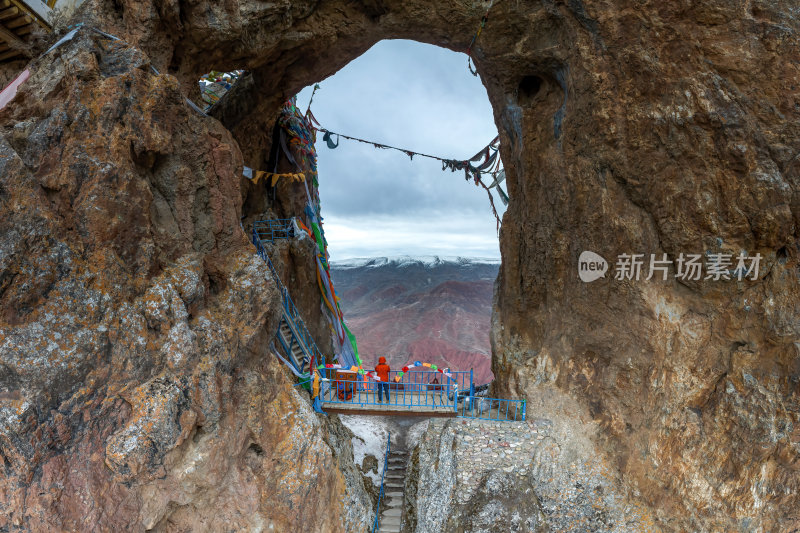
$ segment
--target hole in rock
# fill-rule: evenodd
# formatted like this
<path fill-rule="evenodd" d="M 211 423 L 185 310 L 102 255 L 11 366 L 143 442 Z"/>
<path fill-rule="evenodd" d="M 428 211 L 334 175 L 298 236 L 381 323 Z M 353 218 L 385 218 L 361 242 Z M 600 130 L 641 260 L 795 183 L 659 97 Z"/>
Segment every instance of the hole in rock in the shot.
<path fill-rule="evenodd" d="M 525 76 L 521 81 L 518 88 L 518 98 L 519 104 L 523 106 L 531 104 L 540 91 L 542 86 L 543 80 L 539 76 L 532 75 L 528 76 Z"/>
<path fill-rule="evenodd" d="M 243 205 L 246 226 L 262 216 L 278 218 L 299 217 L 308 228 L 312 228 L 306 208 L 306 185 L 313 204 L 318 200 L 333 284 L 348 326 L 355 335 L 363 367 L 372 370 L 383 355 L 394 371 L 415 360 L 466 372 L 473 368 L 475 385 L 492 380 L 489 336 L 494 282 L 500 264 L 497 225 L 492 205 L 501 218 L 509 197 L 492 108 L 481 80 L 468 72 L 466 55 L 410 40 L 382 41 L 330 77 L 302 90 L 288 108 L 317 128 L 315 144 L 317 175 L 308 171 L 307 146 L 291 125 L 274 139 L 267 173 L 280 176 L 260 190 L 251 189 Z M 311 178 L 302 183 L 287 175 L 300 170 Z M 296 166 L 287 162 L 287 148 L 299 162 Z M 317 285 L 313 272 L 308 278 Z"/>
<path fill-rule="evenodd" d="M 263 456 L 265 454 L 264 450 L 261 446 L 256 443 L 251 443 L 248 448 L 248 452 L 254 454 L 259 457 Z"/>
<path fill-rule="evenodd" d="M 787 247 L 783 246 L 776 251 L 776 257 L 779 263 L 783 264 L 787 261 L 788 257 L 788 252 Z"/>

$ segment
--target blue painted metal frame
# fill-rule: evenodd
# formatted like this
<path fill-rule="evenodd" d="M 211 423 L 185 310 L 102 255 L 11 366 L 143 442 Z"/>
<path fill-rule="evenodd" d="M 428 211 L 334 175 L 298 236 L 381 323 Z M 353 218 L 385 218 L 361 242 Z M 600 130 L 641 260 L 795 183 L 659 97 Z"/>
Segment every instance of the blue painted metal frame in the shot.
<path fill-rule="evenodd" d="M 378 382 L 370 378 L 366 382 L 360 374 L 355 380 L 336 380 L 337 369 L 320 369 L 320 373 L 327 380 L 321 390 L 322 402 L 329 404 L 357 404 L 363 406 L 373 405 L 382 407 L 388 405 L 405 407 L 409 409 L 414 407 L 447 408 L 457 412 L 458 408 L 455 394 L 455 387 L 460 373 L 468 374 L 468 372 L 451 372 L 455 375 L 452 379 L 435 371 L 412 371 L 406 372 L 399 383 L 393 380 L 397 372 L 390 372 L 390 381 L 386 383 Z M 388 399 L 384 402 L 378 401 L 380 385 L 389 385 Z M 441 383 L 433 383 L 434 378 L 442 379 Z"/>
<path fill-rule="evenodd" d="M 493 398 L 475 397 L 471 397 L 469 401 L 464 401 L 458 412 L 458 416 L 464 418 L 472 418 L 485 420 L 506 421 L 524 421 L 526 417 L 526 400 L 510 400 Z"/>
<path fill-rule="evenodd" d="M 300 341 L 312 352 L 316 365 L 325 364 L 325 357 L 318 348 L 299 313 L 289 294 L 288 290 L 281 281 L 279 276 L 266 251 L 255 227 L 254 226 L 252 234 L 252 241 L 256 248 L 258 256 L 267 264 L 281 295 L 284 312 L 284 316 L 291 320 L 295 328 L 291 328 L 293 340 L 296 331 Z M 291 346 L 286 347 L 278 330 L 276 334 L 282 347 L 290 354 Z M 302 372 L 302 368 L 297 370 Z"/>
<path fill-rule="evenodd" d="M 255 221 L 253 224 L 253 230 L 258 235 L 259 239 L 263 241 L 267 240 L 273 242 L 277 239 L 288 239 L 294 236 L 294 227 L 292 223 L 292 219 L 274 219 L 270 220 Z"/>
<path fill-rule="evenodd" d="M 388 435 L 387 442 L 387 446 L 383 470 L 381 478 L 381 482 L 380 486 L 379 497 L 376 509 L 376 513 L 372 531 L 374 533 L 376 532 L 379 526 L 380 516 L 380 507 L 383 495 L 384 495 L 384 483 L 386 471 L 388 467 L 388 461 L 391 449 L 391 434 Z"/>

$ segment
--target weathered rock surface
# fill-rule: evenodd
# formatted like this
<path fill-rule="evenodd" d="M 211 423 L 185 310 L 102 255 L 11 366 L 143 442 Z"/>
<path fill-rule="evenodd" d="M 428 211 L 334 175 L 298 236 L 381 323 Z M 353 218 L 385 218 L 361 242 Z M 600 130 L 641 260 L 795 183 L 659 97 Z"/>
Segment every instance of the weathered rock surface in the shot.
<path fill-rule="evenodd" d="M 495 390 L 534 399 L 545 391 L 572 406 L 577 432 L 591 437 L 591 451 L 604 457 L 664 531 L 788 531 L 800 524 L 800 357 L 798 357 L 798 22 L 795 2 L 598 0 L 496 2 L 473 55 L 494 107 L 511 200 L 500 236 L 503 258 L 493 324 Z M 82 16 L 138 45 L 164 71 L 185 82 L 135 69 L 131 76 L 91 74 L 114 71 L 116 63 L 76 50 L 66 61 L 67 83 L 37 81 L 41 105 L 30 93 L 1 114 L 3 345 L 8 354 L 12 341 L 37 354 L 49 354 L 42 334 L 58 333 L 69 346 L 29 373 L 16 353 L 3 356 L 3 378 L 18 385 L 3 392 L 4 421 L 26 438 L 4 446 L 6 469 L 40 463 L 56 446 L 31 444 L 32 438 L 67 438 L 74 426 L 46 425 L 50 411 L 80 391 L 137 329 L 159 336 L 146 357 L 167 343 L 145 312 L 117 337 L 97 328 L 71 328 L 73 314 L 98 325 L 119 319 L 147 293 L 151 278 L 187 254 L 201 254 L 209 301 L 195 313 L 235 295 L 236 252 L 244 238 L 234 232 L 237 186 L 233 178 L 219 186 L 189 187 L 201 199 L 200 223 L 159 191 L 173 215 L 171 221 L 152 186 L 173 144 L 206 135 L 177 185 L 218 175 L 208 168 L 239 167 L 225 131 L 179 110 L 178 90 L 191 91 L 200 72 L 245 67 L 253 72 L 217 114 L 236 139 L 249 166 L 261 167 L 269 160 L 273 118 L 283 98 L 333 73 L 381 38 L 406 38 L 466 50 L 486 5 L 476 1 L 178 2 L 87 0 Z M 577 258 L 584 249 L 613 260 L 620 254 L 759 253 L 764 258 L 756 281 L 614 281 L 610 275 L 589 285 L 578 280 Z M 126 392 L 128 399 L 108 410 L 121 418 L 116 423 L 103 419 L 109 437 L 145 408 L 135 406 L 135 390 Z M 100 180 L 104 187 L 92 190 L 92 179 L 126 162 L 154 178 Z M 151 101 L 126 110 L 107 95 L 130 91 Z M 113 291 L 110 300 L 59 296 L 74 279 L 73 291 Z M 248 335 L 230 333 L 219 349 L 238 355 Z M 171 105 L 180 121 L 160 123 L 159 112 L 137 122 L 134 117 Z M 113 127 L 116 117 L 130 117 L 131 144 Z M 170 306 L 163 305 L 163 328 L 173 328 Z M 33 470 L 23 483 L 50 483 Z M 176 437 L 154 437 L 156 451 Z M 158 382 L 164 398 L 175 398 L 168 384 Z M 69 139 L 80 139 L 88 155 L 83 157 Z M 175 343 L 201 342 L 175 332 Z M 146 62 L 133 50 L 124 63 Z M 163 407 L 181 413 L 176 400 L 164 401 Z M 78 408 L 66 407 L 62 416 L 77 416 Z M 47 328 L 35 325 L 47 311 Z"/>
<path fill-rule="evenodd" d="M 423 434 L 411 457 L 406 483 L 403 531 L 418 533 L 451 532 L 548 532 L 540 503 L 534 491 L 528 463 L 530 456 L 529 450 L 519 449 L 513 460 L 510 455 L 503 468 L 488 451 L 489 444 L 478 440 L 489 438 L 494 440 L 497 435 L 492 424 L 473 421 L 443 422 L 438 420 L 432 422 Z M 505 426 L 520 439 L 510 438 L 515 447 L 522 444 L 533 450 L 526 424 L 509 424 Z M 472 483 L 465 483 L 465 473 L 474 479 Z M 484 459 L 472 456 L 472 452 L 485 455 Z M 510 447 L 508 440 L 499 441 Z"/>
<path fill-rule="evenodd" d="M 186 105 L 174 77 L 153 75 L 142 51 L 84 30 L 72 41 L 32 65 L 33 75 L 10 106 L 0 114 L 0 361 L 0 531 L 145 531 L 298 530 L 310 521 L 323 531 L 361 530 L 373 512 L 359 472 L 353 467 L 351 436 L 344 428 L 316 416 L 266 348 L 277 325 L 280 296 L 239 225 L 242 157 L 230 134 L 214 119 L 204 118 Z"/>

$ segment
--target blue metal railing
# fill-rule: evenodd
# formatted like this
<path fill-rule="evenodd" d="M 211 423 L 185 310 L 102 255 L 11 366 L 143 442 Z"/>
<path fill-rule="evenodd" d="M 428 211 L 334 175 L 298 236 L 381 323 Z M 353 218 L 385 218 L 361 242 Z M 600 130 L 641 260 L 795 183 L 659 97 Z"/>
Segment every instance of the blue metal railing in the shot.
<path fill-rule="evenodd" d="M 388 461 L 391 449 L 391 434 L 388 435 L 387 442 L 387 446 L 380 487 L 378 503 L 377 502 L 376 513 L 372 531 L 374 533 L 376 532 L 379 526 L 380 516 L 380 507 L 383 495 L 384 495 L 384 484 L 385 476 L 388 465 Z"/>
<path fill-rule="evenodd" d="M 318 348 L 291 298 L 287 289 L 281 281 L 279 276 L 266 251 L 255 227 L 253 227 L 252 240 L 257 250 L 257 253 L 268 266 L 274 280 L 280 292 L 284 309 L 288 318 L 291 320 L 300 339 L 307 348 L 311 351 L 315 361 L 315 365 L 325 364 L 325 357 Z"/>
<path fill-rule="evenodd" d="M 321 392 L 321 401 L 327 404 L 357 404 L 361 406 L 374 405 L 384 407 L 389 405 L 409 408 L 416 407 L 425 407 L 433 409 L 457 411 L 455 391 L 456 380 L 435 372 L 413 371 L 406 372 L 401 382 L 395 382 L 392 375 L 396 372 L 390 372 L 390 382 L 386 383 L 378 382 L 371 378 L 365 380 L 363 376 L 336 369 L 319 369 L 325 379 Z M 378 400 L 383 396 L 389 396 L 382 401 Z M 379 391 L 382 384 L 385 389 Z M 385 388 L 388 384 L 388 395 Z"/>
<path fill-rule="evenodd" d="M 292 223 L 292 219 L 274 219 L 270 220 L 255 221 L 253 224 L 253 230 L 258 236 L 260 240 L 272 242 L 277 239 L 288 239 L 294 236 L 294 228 Z"/>
<path fill-rule="evenodd" d="M 525 421 L 526 412 L 526 400 L 511 400 L 480 397 L 467 397 L 458 409 L 458 416 L 461 417 L 488 420 L 515 421 Z"/>

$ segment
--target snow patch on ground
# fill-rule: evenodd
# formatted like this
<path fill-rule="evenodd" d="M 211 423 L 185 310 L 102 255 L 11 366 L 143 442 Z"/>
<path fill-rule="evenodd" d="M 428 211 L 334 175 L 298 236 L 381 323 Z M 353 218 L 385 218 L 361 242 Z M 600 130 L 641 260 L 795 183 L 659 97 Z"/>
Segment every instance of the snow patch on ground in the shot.
<path fill-rule="evenodd" d="M 340 421 L 355 434 L 352 440 L 354 455 L 354 462 L 361 467 L 365 458 L 370 455 L 376 458 L 378 462 L 378 472 L 371 471 L 364 474 L 371 479 L 376 486 L 380 486 L 380 475 L 383 468 L 386 453 L 387 439 L 390 432 L 390 424 L 385 420 L 379 417 L 371 416 L 347 415 L 340 415 Z"/>
<path fill-rule="evenodd" d="M 406 437 L 406 449 L 411 450 L 417 446 L 422 435 L 427 429 L 429 425 L 429 420 L 425 420 L 425 421 L 415 424 L 409 428 Z"/>

